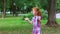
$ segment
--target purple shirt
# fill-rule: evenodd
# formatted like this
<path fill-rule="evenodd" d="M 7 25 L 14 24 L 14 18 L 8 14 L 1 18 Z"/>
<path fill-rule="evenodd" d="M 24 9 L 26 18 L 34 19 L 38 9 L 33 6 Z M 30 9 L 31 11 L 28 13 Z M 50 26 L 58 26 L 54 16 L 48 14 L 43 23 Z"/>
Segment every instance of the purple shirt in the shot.
<path fill-rule="evenodd" d="M 32 20 L 33 22 L 33 26 L 36 27 L 40 26 L 40 23 L 38 23 L 38 19 L 42 19 L 41 18 L 40 16 L 34 16 Z"/>

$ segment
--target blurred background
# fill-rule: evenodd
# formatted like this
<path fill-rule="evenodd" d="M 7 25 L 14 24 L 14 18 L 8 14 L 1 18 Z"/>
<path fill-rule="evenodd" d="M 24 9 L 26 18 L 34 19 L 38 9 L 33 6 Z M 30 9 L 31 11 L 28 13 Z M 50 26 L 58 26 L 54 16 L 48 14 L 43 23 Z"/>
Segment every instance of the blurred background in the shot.
<path fill-rule="evenodd" d="M 23 19 L 27 17 L 31 19 L 29 20 L 31 20 L 33 16 L 32 12 L 32 8 L 35 7 L 39 7 L 39 8 L 42 13 L 42 17 L 43 15 L 42 19 L 43 18 L 41 23 L 42 27 L 42 34 L 60 34 L 59 30 L 60 32 L 60 26 L 59 28 L 60 24 L 60 0 L 0 0 L 0 34 L 32 34 L 32 31 L 33 25 L 28 23 L 28 21 L 26 21 Z"/>

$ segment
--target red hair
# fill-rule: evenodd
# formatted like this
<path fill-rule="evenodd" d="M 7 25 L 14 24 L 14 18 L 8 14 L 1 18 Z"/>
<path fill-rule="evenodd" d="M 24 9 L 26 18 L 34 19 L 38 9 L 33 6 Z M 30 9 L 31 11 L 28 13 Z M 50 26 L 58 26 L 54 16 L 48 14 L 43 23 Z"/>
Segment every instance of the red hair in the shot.
<path fill-rule="evenodd" d="M 37 12 L 37 16 L 41 16 L 41 20 L 42 18 L 42 14 L 40 10 L 38 9 L 40 8 L 35 7 L 33 8 L 31 9 L 33 9 Z"/>

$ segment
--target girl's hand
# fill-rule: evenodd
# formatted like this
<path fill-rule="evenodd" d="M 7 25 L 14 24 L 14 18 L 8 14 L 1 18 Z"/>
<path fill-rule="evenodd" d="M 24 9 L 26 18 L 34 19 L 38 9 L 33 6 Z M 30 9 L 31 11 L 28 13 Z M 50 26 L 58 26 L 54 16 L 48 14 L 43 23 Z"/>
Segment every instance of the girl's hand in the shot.
<path fill-rule="evenodd" d="M 25 18 L 26 21 L 30 20 L 28 19 L 30 18 Z"/>
<path fill-rule="evenodd" d="M 33 22 L 28 19 L 30 18 L 25 18 L 25 20 L 29 22 L 31 25 L 32 23 Z"/>

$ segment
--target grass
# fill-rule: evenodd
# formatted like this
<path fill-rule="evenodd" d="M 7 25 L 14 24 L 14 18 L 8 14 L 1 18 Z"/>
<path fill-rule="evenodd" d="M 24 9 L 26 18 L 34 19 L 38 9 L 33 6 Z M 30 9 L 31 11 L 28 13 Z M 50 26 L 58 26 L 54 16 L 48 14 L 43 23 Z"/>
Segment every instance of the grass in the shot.
<path fill-rule="evenodd" d="M 56 20 L 60 25 L 60 19 L 56 19 Z"/>
<path fill-rule="evenodd" d="M 0 18 L 0 31 L 2 34 L 6 34 L 4 33 L 9 34 L 32 34 L 32 28 L 33 26 L 26 21 L 25 22 L 22 18 L 24 17 L 8 17 L 4 19 Z M 43 34 L 60 34 L 60 33 L 59 30 L 60 32 L 60 27 L 54 28 L 56 27 L 48 27 L 44 26 L 47 22 L 47 20 L 42 20 L 41 25 L 42 23 L 42 28 Z M 58 23 L 60 23 L 60 19 L 56 19 Z"/>

